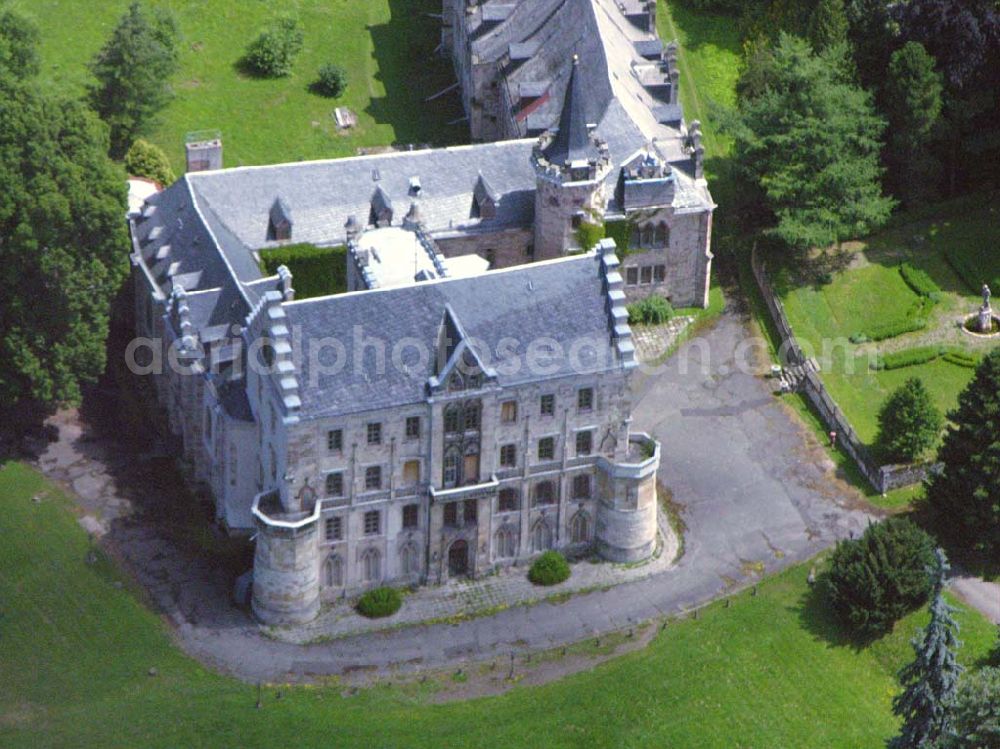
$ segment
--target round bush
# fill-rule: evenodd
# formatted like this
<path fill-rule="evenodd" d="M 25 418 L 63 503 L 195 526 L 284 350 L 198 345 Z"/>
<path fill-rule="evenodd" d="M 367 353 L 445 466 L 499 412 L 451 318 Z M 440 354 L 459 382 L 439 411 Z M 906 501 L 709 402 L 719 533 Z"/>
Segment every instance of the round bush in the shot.
<path fill-rule="evenodd" d="M 390 616 L 397 612 L 402 604 L 402 596 L 397 589 L 389 587 L 381 587 L 369 591 L 362 595 L 357 604 L 357 609 L 360 614 L 369 618 L 378 618 Z"/>
<path fill-rule="evenodd" d="M 332 97 L 340 97 L 345 90 L 347 85 L 347 80 L 346 71 L 338 65 L 330 63 L 322 65 L 318 71 L 318 76 L 315 85 L 315 90 L 325 96 Z"/>
<path fill-rule="evenodd" d="M 159 147 L 140 138 L 133 143 L 125 157 L 125 169 L 129 175 L 150 179 L 158 183 L 163 187 L 171 185 L 176 179 L 167 156 Z"/>
<path fill-rule="evenodd" d="M 558 584 L 568 579 L 570 575 L 570 566 L 563 555 L 555 551 L 546 551 L 534 561 L 529 570 L 528 575 L 529 580 L 536 585 L 547 586 Z"/>
<path fill-rule="evenodd" d="M 897 620 L 925 602 L 931 590 L 932 581 L 927 569 L 935 565 L 934 541 L 927 533 L 907 519 L 894 517 L 877 524 L 870 524 L 860 539 L 841 541 L 834 550 L 827 579 L 830 603 L 840 618 L 861 638 L 870 639 L 888 632 Z"/>
<path fill-rule="evenodd" d="M 255 74 L 264 77 L 282 77 L 290 74 L 294 60 L 301 50 L 303 43 L 303 34 L 298 28 L 295 20 L 290 18 L 281 18 L 275 20 L 268 29 L 264 30 L 247 48 L 244 59 L 245 65 Z"/>
<path fill-rule="evenodd" d="M 627 306 L 630 324 L 639 324 L 656 325 L 666 323 L 673 315 L 673 308 L 665 298 L 653 295 Z"/>

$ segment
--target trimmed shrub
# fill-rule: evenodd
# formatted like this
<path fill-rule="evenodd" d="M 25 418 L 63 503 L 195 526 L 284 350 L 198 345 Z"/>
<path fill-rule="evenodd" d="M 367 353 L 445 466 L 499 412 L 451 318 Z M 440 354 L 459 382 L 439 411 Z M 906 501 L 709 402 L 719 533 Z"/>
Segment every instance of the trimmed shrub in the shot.
<path fill-rule="evenodd" d="M 940 347 L 929 346 L 906 349 L 896 352 L 884 354 L 879 354 L 876 362 L 870 367 L 877 370 L 893 370 L 930 362 L 942 355 L 943 351 Z"/>
<path fill-rule="evenodd" d="M 543 553 L 532 563 L 528 573 L 529 580 L 536 585 L 549 586 L 563 582 L 569 578 L 571 572 L 569 564 L 563 555 L 558 552 L 549 550 Z"/>
<path fill-rule="evenodd" d="M 675 313 L 669 302 L 663 297 L 653 295 L 627 306 L 630 323 L 640 325 L 653 325 L 666 323 Z"/>
<path fill-rule="evenodd" d="M 966 368 L 975 369 L 982 359 L 982 357 L 971 353 L 961 349 L 944 350 L 942 358 L 949 363 Z"/>
<path fill-rule="evenodd" d="M 924 297 L 909 309 L 906 317 L 881 324 L 876 324 L 865 330 L 854 334 L 849 339 L 854 343 L 860 343 L 868 341 L 880 341 L 926 328 L 928 323 L 927 317 L 934 305 L 934 300 Z"/>
<path fill-rule="evenodd" d="M 314 88 L 317 92 L 325 96 L 332 97 L 340 97 L 346 89 L 347 85 L 347 75 L 345 69 L 338 65 L 329 63 L 321 66 L 318 71 L 318 76 Z"/>
<path fill-rule="evenodd" d="M 905 518 L 891 517 L 880 523 L 870 524 L 860 539 L 840 541 L 835 547 L 826 579 L 828 596 L 833 609 L 860 639 L 871 639 L 890 631 L 896 621 L 925 602 L 932 588 L 932 579 L 927 570 L 935 565 L 934 541 L 927 533 Z"/>
<path fill-rule="evenodd" d="M 937 441 L 943 425 L 943 418 L 922 381 L 913 376 L 892 393 L 881 406 L 878 417 L 879 429 L 875 443 L 888 459 L 901 462 L 909 462 L 916 459 Z"/>
<path fill-rule="evenodd" d="M 402 596 L 398 589 L 388 587 L 380 587 L 364 593 L 358 601 L 356 609 L 360 614 L 368 618 L 380 618 L 393 615 L 399 610 L 402 604 Z"/>
<path fill-rule="evenodd" d="M 164 151 L 157 146 L 143 139 L 137 139 L 130 147 L 125 157 L 125 169 L 129 175 L 153 180 L 164 187 L 171 185 L 176 179 L 169 160 Z"/>
<path fill-rule="evenodd" d="M 260 256 L 261 271 L 268 275 L 275 275 L 280 265 L 286 265 L 292 274 L 292 283 L 297 300 L 346 292 L 347 287 L 346 272 L 346 250 L 343 246 L 333 247 L 318 247 L 308 244 L 296 244 L 263 251 Z"/>
<path fill-rule="evenodd" d="M 902 262 L 899 267 L 899 271 L 903 279 L 912 290 L 919 295 L 937 301 L 940 297 L 941 289 L 926 272 L 906 262 Z"/>
<path fill-rule="evenodd" d="M 275 20 L 247 47 L 244 58 L 244 63 L 248 69 L 259 76 L 272 78 L 290 75 L 295 58 L 303 47 L 303 35 L 293 18 L 280 18 Z"/>

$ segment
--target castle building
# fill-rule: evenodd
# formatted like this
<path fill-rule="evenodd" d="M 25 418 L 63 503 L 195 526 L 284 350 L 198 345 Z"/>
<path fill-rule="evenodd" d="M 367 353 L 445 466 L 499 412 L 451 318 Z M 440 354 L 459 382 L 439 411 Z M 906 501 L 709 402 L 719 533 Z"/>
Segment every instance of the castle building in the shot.
<path fill-rule="evenodd" d="M 612 561 L 637 561 L 653 552 L 657 534 L 655 485 L 661 447 L 646 435 L 631 432 L 630 381 L 636 362 L 625 306 L 630 299 L 656 292 L 683 306 L 707 303 L 712 203 L 701 171 L 703 154 L 697 123 L 684 127 L 676 100 L 676 59 L 655 37 L 655 4 L 582 0 L 465 3 L 445 0 L 445 48 L 454 56 L 475 139 L 500 138 L 497 142 L 300 163 L 189 172 L 172 186 L 147 198 L 130 216 L 139 372 L 149 374 L 189 476 L 214 498 L 219 525 L 255 537 L 253 610 L 266 623 L 303 622 L 316 615 L 321 602 L 383 584 L 424 584 L 483 574 L 553 548 L 596 553 Z M 296 299 L 296 279 L 284 266 L 271 276 L 261 271 L 261 253 L 297 243 L 346 247 L 346 293 Z M 543 69 L 548 77 L 518 91 L 544 91 L 527 117 L 509 92 Z M 622 248 L 609 238 L 583 248 L 583 227 L 615 226 Z M 198 163 L 219 166 L 221 141 L 198 142 Z M 488 39 L 508 51 L 492 58 L 480 48 Z M 628 66 L 631 84 L 620 84 L 619 66 Z M 481 87 L 499 92 L 482 107 Z"/>

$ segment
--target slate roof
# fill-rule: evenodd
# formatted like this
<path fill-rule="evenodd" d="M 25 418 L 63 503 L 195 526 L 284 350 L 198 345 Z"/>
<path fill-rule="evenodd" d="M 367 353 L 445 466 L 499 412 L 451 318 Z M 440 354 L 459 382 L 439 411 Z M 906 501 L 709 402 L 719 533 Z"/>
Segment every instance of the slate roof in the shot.
<path fill-rule="evenodd" d="M 620 368 L 610 337 L 609 320 L 597 255 L 589 254 L 491 272 L 470 278 L 440 280 L 383 290 L 366 291 L 284 304 L 288 324 L 303 343 L 296 349 L 301 402 L 300 418 L 311 419 L 419 402 L 426 398 L 428 381 L 434 374 L 434 353 L 447 304 L 470 339 L 480 342 L 485 364 L 498 370 L 499 385 L 508 386 L 579 373 L 568 354 L 571 344 L 584 339 L 594 346 L 578 358 L 585 374 Z M 345 347 L 344 366 L 332 374 L 312 373 L 308 342 L 335 335 Z M 525 367 L 527 344 L 544 337 L 561 343 L 565 354 L 544 363 L 552 368 L 543 374 Z M 421 362 L 412 349 L 400 352 L 409 372 L 392 366 L 392 345 L 406 338 L 424 343 L 428 354 Z M 372 346 L 358 352 L 362 366 L 354 366 L 354 342 L 365 338 L 384 341 L 387 353 L 385 370 L 380 373 Z M 499 357 L 497 345 L 505 336 L 519 341 L 513 356 Z M 319 357 L 320 363 L 332 366 L 334 353 L 328 346 Z M 515 358 L 521 366 L 511 373 Z"/>
<path fill-rule="evenodd" d="M 574 57 L 566 92 L 563 98 L 563 107 L 555 135 L 545 149 L 545 156 L 550 162 L 568 166 L 577 162 L 596 161 L 600 155 L 587 127 L 588 122 L 585 110 L 586 92 L 583 88 L 585 84 L 584 77 L 580 70 L 580 61 L 578 57 Z"/>
<path fill-rule="evenodd" d="M 252 275 L 245 259 L 257 268 L 246 248 L 257 250 L 278 244 L 267 239 L 268 220 L 275 195 L 280 195 L 295 219 L 293 241 L 320 244 L 338 244 L 346 240 L 344 225 L 351 214 L 366 220 L 371 214 L 371 197 L 379 187 L 391 204 L 407 206 L 413 198 L 410 192 L 410 178 L 420 177 L 420 208 L 428 233 L 452 229 L 470 221 L 471 199 L 480 173 L 500 196 L 492 226 L 529 225 L 533 219 L 535 179 L 530 157 L 534 141 L 524 140 L 267 166 L 238 168 L 187 175 L 202 212 L 227 250 L 227 256 L 241 254 L 244 264 L 233 261 L 240 278 Z"/>

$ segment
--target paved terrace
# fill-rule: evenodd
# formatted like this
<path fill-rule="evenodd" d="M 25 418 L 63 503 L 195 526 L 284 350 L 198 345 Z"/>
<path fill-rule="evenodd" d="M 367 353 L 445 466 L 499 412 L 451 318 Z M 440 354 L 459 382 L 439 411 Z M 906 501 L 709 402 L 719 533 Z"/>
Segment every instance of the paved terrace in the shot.
<path fill-rule="evenodd" d="M 208 558 L 185 552 L 162 528 L 162 519 L 170 516 L 170 504 L 158 496 L 156 474 L 110 439 L 90 436 L 70 413 L 55 420 L 61 435 L 39 458 L 45 472 L 74 490 L 86 515 L 80 522 L 104 537 L 106 545 L 123 559 L 175 627 L 178 644 L 191 655 L 246 680 L 288 681 L 338 673 L 404 671 L 445 666 L 459 660 L 480 660 L 554 647 L 627 627 L 639 621 L 682 613 L 768 573 L 808 558 L 850 532 L 860 532 L 867 521 L 856 492 L 835 477 L 832 465 L 816 439 L 771 395 L 769 382 L 734 366 L 749 339 L 745 319 L 731 310 L 706 334 L 683 345 L 660 373 L 638 377 L 634 428 L 651 432 L 664 443 L 661 482 L 672 495 L 687 525 L 684 554 L 676 565 L 610 589 L 578 594 L 562 602 L 512 607 L 490 616 L 446 624 L 420 625 L 302 645 L 272 640 L 230 602 L 231 577 Z M 130 505 L 145 502 L 145 512 L 132 512 Z"/>

